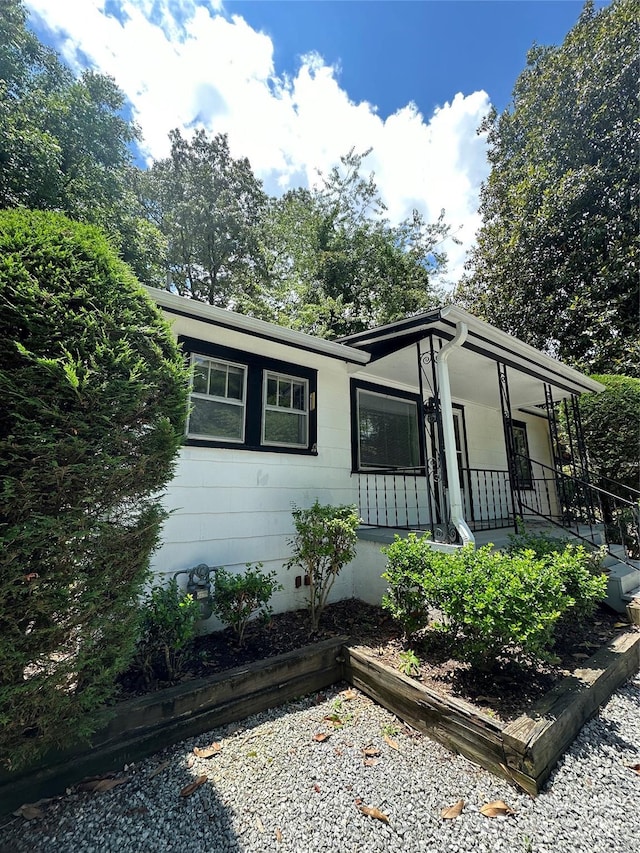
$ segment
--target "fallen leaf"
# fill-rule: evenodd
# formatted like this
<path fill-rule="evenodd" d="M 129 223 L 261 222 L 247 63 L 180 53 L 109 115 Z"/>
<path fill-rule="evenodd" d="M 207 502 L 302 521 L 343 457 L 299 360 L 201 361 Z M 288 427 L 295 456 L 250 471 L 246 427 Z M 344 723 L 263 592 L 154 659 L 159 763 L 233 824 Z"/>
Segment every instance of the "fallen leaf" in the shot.
<path fill-rule="evenodd" d="M 210 746 L 202 748 L 198 747 L 194 748 L 193 752 L 197 757 L 206 759 L 211 757 L 219 753 L 222 748 L 220 743 L 214 741 Z"/>
<path fill-rule="evenodd" d="M 390 737 L 390 736 L 385 734 L 383 739 L 387 744 L 390 747 L 395 750 L 399 750 L 399 745 L 397 741 Z"/>
<path fill-rule="evenodd" d="M 613 627 L 617 629 L 620 628 L 625 628 L 629 627 L 629 623 L 623 622 L 617 622 L 615 623 L 614 623 Z"/>
<path fill-rule="evenodd" d="M 24 581 L 28 583 L 34 580 L 39 578 L 39 574 L 35 572 L 31 572 L 26 574 L 23 576 Z"/>
<path fill-rule="evenodd" d="M 323 720 L 331 724 L 334 728 L 341 728 L 344 724 L 344 722 L 336 713 L 325 716 Z"/>
<path fill-rule="evenodd" d="M 180 796 L 185 798 L 190 796 L 200 787 L 208 780 L 208 776 L 204 774 L 199 776 L 192 782 L 183 788 L 180 792 Z"/>
<path fill-rule="evenodd" d="M 92 780 L 81 783 L 77 787 L 77 791 L 101 793 L 108 791 L 116 787 L 129 781 L 129 777 L 122 777 L 120 778 L 105 778 Z"/>
<path fill-rule="evenodd" d="M 331 736 L 330 733 L 320 732 L 313 736 L 313 740 L 320 743 L 325 741 L 326 740 Z"/>
<path fill-rule="evenodd" d="M 371 807 L 358 803 L 357 802 L 357 807 L 361 813 L 373 818 L 381 821 L 388 824 L 389 820 L 388 816 L 383 813 L 376 807 Z"/>
<path fill-rule="evenodd" d="M 631 769 L 640 775 L 640 763 L 633 765 L 628 765 L 629 769 Z"/>
<path fill-rule="evenodd" d="M 378 764 L 378 759 L 372 758 L 365 758 L 363 762 L 364 766 L 368 766 L 369 767 L 374 766 Z"/>
<path fill-rule="evenodd" d="M 256 819 L 256 825 L 260 833 L 264 833 L 265 829 L 263 824 L 259 816 L 257 816 Z"/>
<path fill-rule="evenodd" d="M 381 755 L 380 750 L 372 746 L 368 746 L 363 749 L 362 750 L 363 755 L 367 757 L 376 757 Z"/>
<path fill-rule="evenodd" d="M 282 842 L 282 834 L 281 830 L 277 827 L 276 826 L 275 833 L 276 840 L 278 843 Z"/>
<path fill-rule="evenodd" d="M 314 783 L 313 788 L 315 792 L 320 793 L 321 790 L 320 786 L 316 783 Z"/>
<path fill-rule="evenodd" d="M 13 816 L 22 817 L 28 821 L 40 819 L 40 818 L 44 817 L 44 813 L 36 803 L 27 803 L 20 806 L 17 810 L 13 812 Z"/>
<path fill-rule="evenodd" d="M 165 761 L 159 765 L 149 774 L 148 779 L 150 780 L 154 778 L 161 773 L 165 769 L 170 766 L 170 761 Z"/>
<path fill-rule="evenodd" d="M 494 818 L 498 816 L 503 816 L 515 814 L 515 811 L 502 800 L 496 800 L 484 805 L 479 809 L 480 813 L 487 817 Z"/>
<path fill-rule="evenodd" d="M 356 699 L 358 697 L 358 693 L 352 689 L 343 690 L 339 695 L 341 699 L 348 701 Z"/>
<path fill-rule="evenodd" d="M 334 748 L 334 754 L 337 756 L 342 756 L 343 754 L 342 750 L 341 750 L 338 748 Z"/>
<path fill-rule="evenodd" d="M 441 818 L 449 820 L 457 818 L 462 812 L 465 804 L 463 799 L 461 799 L 453 805 L 441 811 Z"/>

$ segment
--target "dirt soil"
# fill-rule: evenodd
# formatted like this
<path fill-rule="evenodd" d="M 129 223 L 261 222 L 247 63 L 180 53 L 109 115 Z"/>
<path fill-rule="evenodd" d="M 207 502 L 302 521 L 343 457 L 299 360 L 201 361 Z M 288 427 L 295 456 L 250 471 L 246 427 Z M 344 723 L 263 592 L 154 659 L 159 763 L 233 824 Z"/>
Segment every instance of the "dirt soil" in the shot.
<path fill-rule="evenodd" d="M 414 676 L 419 682 L 443 696 L 454 696 L 467 701 L 499 720 L 509 722 L 525 712 L 557 682 L 577 669 L 600 648 L 629 626 L 623 617 L 602 605 L 592 619 L 564 631 L 557 641 L 554 650 L 558 660 L 556 664 L 539 664 L 534 668 L 522 668 L 507 660 L 501 662 L 492 674 L 474 672 L 469 665 L 454 659 L 442 636 L 428 630 L 420 642 L 414 641 L 411 647 L 420 660 L 419 671 Z M 349 635 L 352 644 L 367 647 L 377 659 L 398 670 L 402 662 L 401 655 L 407 649 L 399 624 L 379 607 L 351 599 L 329 605 L 323 613 L 319 631 L 310 637 L 308 612 L 304 610 L 274 615 L 266 625 L 252 624 L 247 630 L 244 647 L 238 647 L 231 628 L 197 638 L 195 650 L 181 682 L 208 676 L 249 662 L 274 656 L 314 642 L 341 635 Z M 122 678 L 119 700 L 124 700 L 170 686 L 162 681 L 147 685 L 131 672 Z"/>

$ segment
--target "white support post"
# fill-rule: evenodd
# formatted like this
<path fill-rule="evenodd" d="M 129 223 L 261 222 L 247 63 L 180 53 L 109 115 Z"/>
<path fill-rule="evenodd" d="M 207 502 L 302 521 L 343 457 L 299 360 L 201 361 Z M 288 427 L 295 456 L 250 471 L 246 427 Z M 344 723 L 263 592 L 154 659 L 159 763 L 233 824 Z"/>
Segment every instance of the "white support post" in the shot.
<path fill-rule="evenodd" d="M 468 334 L 468 329 L 465 323 L 460 322 L 456 324 L 456 334 L 454 338 L 443 346 L 438 353 L 437 364 L 438 386 L 440 401 L 443 438 L 446 462 L 451 521 L 455 526 L 464 544 L 475 544 L 475 538 L 464 518 L 464 510 L 458 474 L 457 458 L 452 403 L 448 365 L 448 359 L 453 349 L 463 344 Z"/>

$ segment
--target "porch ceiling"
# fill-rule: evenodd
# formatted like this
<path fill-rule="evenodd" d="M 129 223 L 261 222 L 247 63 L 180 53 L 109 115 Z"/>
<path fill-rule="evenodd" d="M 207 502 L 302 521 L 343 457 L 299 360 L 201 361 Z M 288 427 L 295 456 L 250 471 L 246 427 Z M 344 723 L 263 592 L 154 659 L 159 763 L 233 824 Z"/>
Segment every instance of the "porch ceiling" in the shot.
<path fill-rule="evenodd" d="M 469 330 L 464 345 L 451 351 L 448 362 L 452 397 L 494 407 L 499 405 L 497 361 L 507 365 L 512 410 L 544 403 L 544 382 L 552 386 L 554 399 L 561 399 L 576 393 L 602 390 L 604 386 L 579 372 L 458 308 L 451 306 L 346 338 L 342 342 L 371 353 L 371 360 L 366 372 L 391 382 L 415 387 L 418 381 L 418 365 L 417 344 L 420 343 L 423 359 L 430 351 L 430 337 L 434 338 L 435 350 L 455 336 L 457 324 L 464 323 Z M 430 379 L 431 373 L 428 364 L 426 374 Z"/>

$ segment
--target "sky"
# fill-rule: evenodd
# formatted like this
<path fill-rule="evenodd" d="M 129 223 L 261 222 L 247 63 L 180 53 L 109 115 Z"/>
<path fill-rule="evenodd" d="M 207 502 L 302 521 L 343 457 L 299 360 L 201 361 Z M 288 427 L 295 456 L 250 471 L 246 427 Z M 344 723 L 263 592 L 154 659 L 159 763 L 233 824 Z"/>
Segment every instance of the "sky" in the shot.
<path fill-rule="evenodd" d="M 268 193 L 276 196 L 291 188 L 312 185 L 350 150 L 371 152 L 363 163 L 366 174 L 373 172 L 390 220 L 396 224 L 417 208 L 429 221 L 435 221 L 442 210 L 461 246 L 450 240 L 442 247 L 450 257 L 446 280 L 453 285 L 462 273 L 465 256 L 481 222 L 478 212 L 480 183 L 489 175 L 485 136 L 476 131 L 492 105 L 500 112 L 509 106 L 514 83 L 525 66 L 527 51 L 534 45 L 559 45 L 577 21 L 584 2 L 580 0 L 226 0 L 24 0 L 31 27 L 41 40 L 57 50 L 76 73 L 88 67 L 112 76 L 125 94 L 144 138 L 137 158 L 144 165 L 169 154 L 168 131 L 177 127 L 187 136 L 200 126 L 210 134 L 227 133 L 233 157 L 247 157 Z"/>

